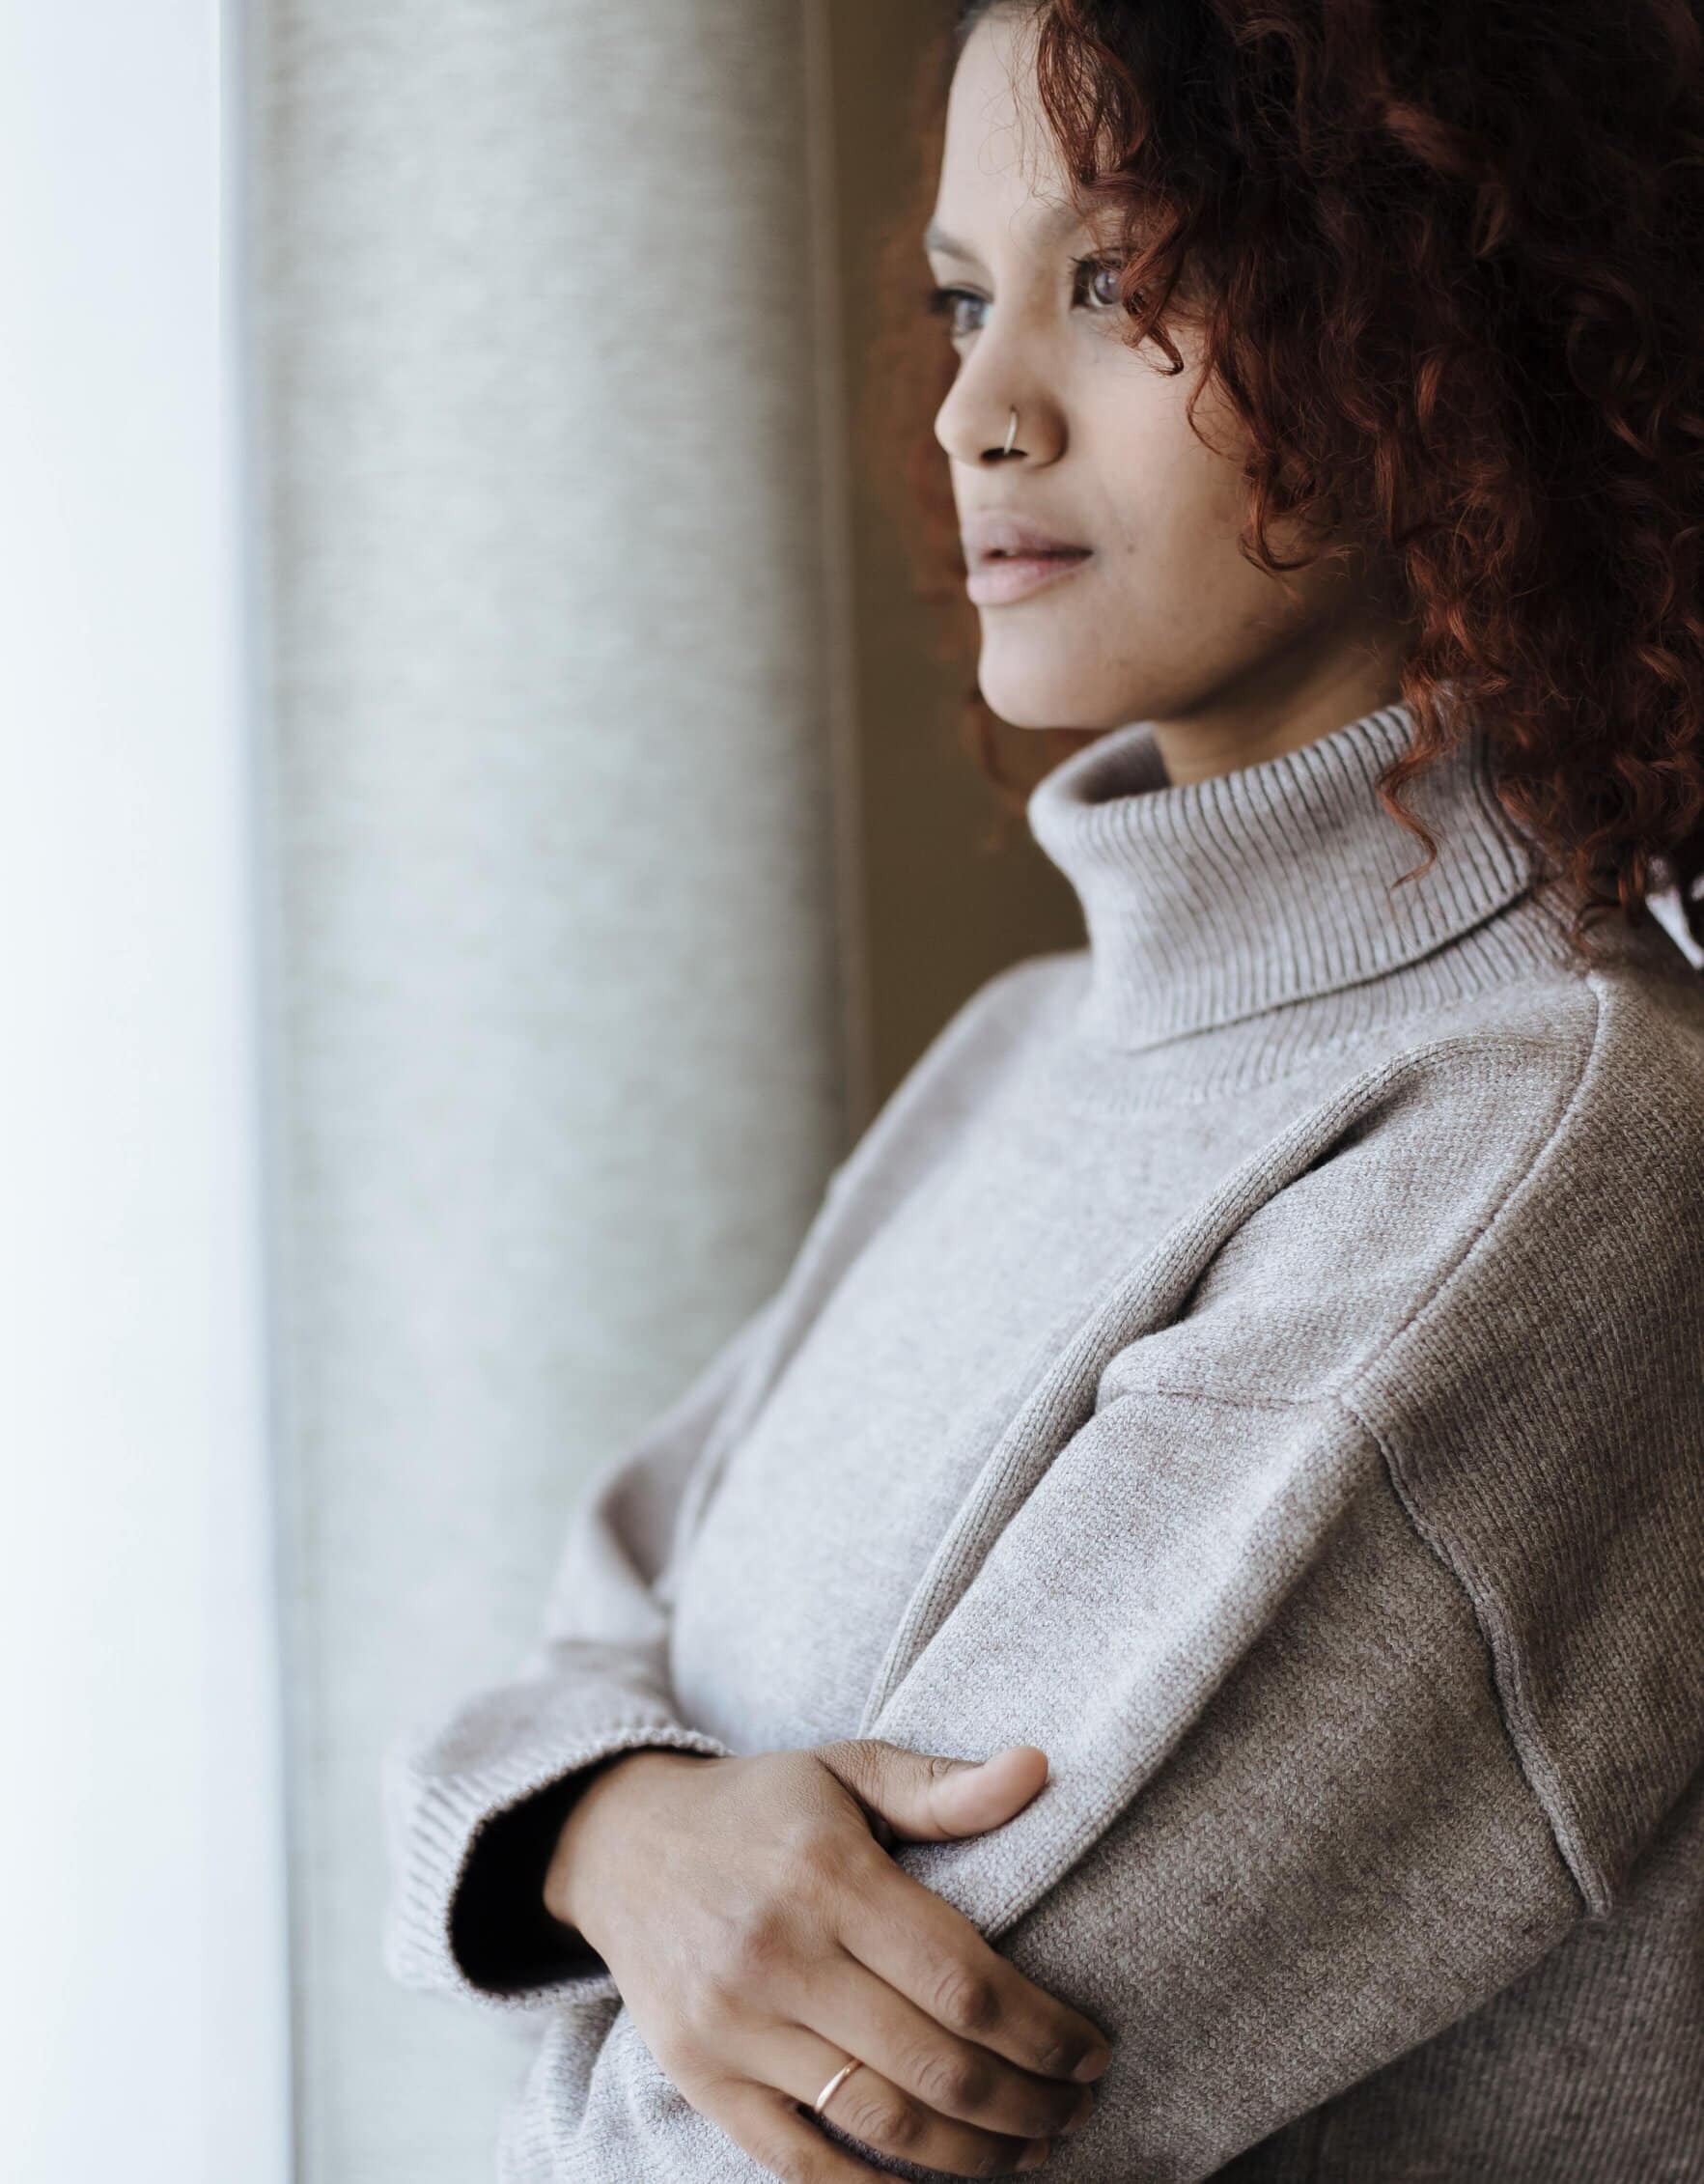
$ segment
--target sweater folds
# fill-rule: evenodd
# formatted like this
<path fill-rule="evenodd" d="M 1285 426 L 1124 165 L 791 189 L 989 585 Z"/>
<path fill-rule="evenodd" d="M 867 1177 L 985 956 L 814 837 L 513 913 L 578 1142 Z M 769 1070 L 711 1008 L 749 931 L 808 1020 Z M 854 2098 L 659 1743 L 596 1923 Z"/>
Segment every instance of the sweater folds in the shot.
<path fill-rule="evenodd" d="M 1697 2184 L 1704 2179 L 1704 981 L 1661 925 L 1598 927 L 1591 961 L 1569 947 L 1562 892 L 1536 892 L 1537 853 L 1497 801 L 1476 726 L 1407 796 L 1439 843 L 1434 865 L 1391 890 L 1423 853 L 1373 794 L 1413 725 L 1396 705 L 1281 756 L 1198 783 L 1170 784 L 1147 723 L 1116 729 L 1050 771 L 1029 798 L 1030 830 L 1079 898 L 1088 944 L 1028 959 L 992 978 L 951 1019 L 839 1166 L 785 1279 L 582 1500 L 530 1650 L 512 1677 L 395 1736 L 383 1771 L 393 1878 L 383 1946 L 397 1980 L 538 2023 L 533 2062 L 494 2128 L 505 2184 L 758 2184 L 768 2173 L 686 2102 L 653 2059 L 595 1955 L 503 1953 L 478 1922 L 506 1884 L 536 1894 L 539 1869 L 492 1870 L 512 1824 L 613 1751 L 653 1745 L 728 1755 L 861 1735 L 970 1758 L 1023 1741 L 1048 1753 L 1048 1784 L 1000 1829 L 891 1852 L 1033 1978 L 1115 2035 L 1093 2116 L 1044 2166 L 1058 2184 Z M 822 2122 L 875 2169 L 938 2177 Z"/>

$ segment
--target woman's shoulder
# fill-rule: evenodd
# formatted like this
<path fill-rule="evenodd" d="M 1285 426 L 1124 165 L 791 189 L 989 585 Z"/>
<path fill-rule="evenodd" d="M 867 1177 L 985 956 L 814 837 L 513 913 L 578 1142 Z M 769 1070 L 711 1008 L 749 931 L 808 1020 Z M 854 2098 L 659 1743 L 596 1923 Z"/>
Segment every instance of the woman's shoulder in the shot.
<path fill-rule="evenodd" d="M 1578 972 L 1521 981 L 1414 1022 L 1404 1036 L 1334 1080 L 1226 1189 L 1242 1202 L 1190 1302 L 1203 1344 L 1215 1314 L 1238 1324 L 1239 1379 L 1265 1372 L 1272 1395 L 1300 1400 L 1383 1366 L 1430 1330 L 1449 1348 L 1459 1327 L 1530 1356 L 1538 1343 L 1610 1343 L 1627 1327 L 1641 1347 L 1679 1345 L 1704 1377 L 1704 979 L 1675 954 L 1681 976 L 1642 953 Z"/>
<path fill-rule="evenodd" d="M 1355 1133 L 1397 1139 L 1475 1133 L 1487 1157 L 1488 1182 L 1565 1158 L 1576 1141 L 1595 1136 L 1596 1116 L 1636 1109 L 1662 1131 L 1677 1162 L 1697 1159 L 1704 1137 L 1704 975 L 1655 919 L 1634 929 L 1617 922 L 1597 931 L 1591 957 L 1581 957 L 1562 941 L 1555 916 L 1522 901 L 1495 924 L 1507 937 L 1503 959 L 1478 935 L 1478 978 L 1449 998 L 1393 1019 L 1344 1051 L 1349 1066 L 1334 1078 L 1347 1104 L 1363 1106 Z M 1613 1142 L 1607 1145 L 1606 1181 L 1616 1166 Z"/>
<path fill-rule="evenodd" d="M 1385 1080 L 1343 1143 L 1421 1215 L 1439 1259 L 1425 1287 L 1440 1306 L 1451 1290 L 1479 1309 L 1492 1291 L 1597 1318 L 1619 1282 L 1661 1289 L 1677 1318 L 1704 1272 L 1704 978 L 1668 939 L 1646 930 L 1606 935 L 1597 961 L 1500 988 L 1454 1021 L 1443 1019 L 1386 1066 Z"/>

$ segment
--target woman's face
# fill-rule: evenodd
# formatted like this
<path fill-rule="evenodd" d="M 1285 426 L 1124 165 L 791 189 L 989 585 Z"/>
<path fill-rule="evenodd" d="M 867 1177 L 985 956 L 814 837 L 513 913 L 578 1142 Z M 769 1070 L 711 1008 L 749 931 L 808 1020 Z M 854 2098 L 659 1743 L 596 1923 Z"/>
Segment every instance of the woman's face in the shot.
<path fill-rule="evenodd" d="M 1355 578 L 1338 567 L 1292 573 L 1295 596 L 1244 559 L 1237 545 L 1244 509 L 1242 432 L 1214 387 L 1196 405 L 1200 438 L 1184 412 L 1200 375 L 1197 337 L 1186 320 L 1169 326 L 1187 369 L 1172 378 L 1157 346 L 1130 349 L 1110 261 L 1095 266 L 1097 238 L 1075 211 L 1034 88 L 1032 22 L 1027 10 L 998 8 L 971 32 L 951 86 L 940 183 L 926 244 L 934 281 L 956 294 L 946 307 L 960 367 L 934 429 L 947 454 L 981 635 L 980 687 L 995 714 L 1017 726 L 1102 729 L 1143 718 L 1169 726 L 1159 739 L 1173 780 L 1224 770 L 1320 735 L 1395 695 L 1391 631 Z M 1009 550 L 1032 543 L 998 530 L 1005 518 L 1076 552 L 1041 560 Z M 1019 410 L 1014 454 L 1001 458 L 1013 406 Z M 1270 535 L 1282 551 L 1293 540 L 1276 524 Z"/>

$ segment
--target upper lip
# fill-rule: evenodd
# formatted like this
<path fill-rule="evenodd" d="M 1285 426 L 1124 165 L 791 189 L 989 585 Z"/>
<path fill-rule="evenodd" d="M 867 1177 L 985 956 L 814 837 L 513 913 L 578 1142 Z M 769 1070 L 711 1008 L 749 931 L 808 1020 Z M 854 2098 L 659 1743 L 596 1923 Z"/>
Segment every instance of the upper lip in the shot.
<path fill-rule="evenodd" d="M 961 522 L 962 546 L 967 565 L 975 569 L 997 557 L 1090 551 L 1088 547 L 1047 531 L 1041 525 L 1009 512 L 992 510 L 968 515 Z"/>

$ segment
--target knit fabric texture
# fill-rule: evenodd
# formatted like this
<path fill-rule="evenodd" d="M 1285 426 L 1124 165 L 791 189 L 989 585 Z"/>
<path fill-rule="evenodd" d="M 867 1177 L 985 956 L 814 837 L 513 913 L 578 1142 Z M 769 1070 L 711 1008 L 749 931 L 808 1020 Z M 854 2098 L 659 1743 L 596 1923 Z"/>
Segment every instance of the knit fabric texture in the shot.
<path fill-rule="evenodd" d="M 383 1771 L 393 1878 L 383 1947 L 398 1981 L 538 2021 L 537 2055 L 493 2133 L 504 2184 L 758 2184 L 768 2173 L 667 2080 L 590 1951 L 504 1955 L 487 1908 L 540 1879 L 501 1827 L 571 1795 L 580 1770 L 636 1745 L 733 1755 L 862 1734 L 970 1758 L 1023 1741 L 1048 1753 L 1048 1786 L 1003 1828 L 891 1853 L 1036 1980 L 1116 2036 L 1094 2116 L 1044 2168 L 1062 2184 L 1188 2184 L 1210 2176 L 1356 2184 L 1674 2184 L 1704 2178 L 1704 981 L 1659 924 L 1599 926 L 1590 961 L 1566 941 L 1567 895 L 1534 892 L 1538 854 L 1497 801 L 1476 727 L 1408 796 L 1439 843 L 1430 870 L 1391 887 L 1424 854 L 1374 794 L 1413 725 L 1397 705 L 1273 760 L 1173 786 L 1146 723 L 1114 730 L 1051 771 L 1029 798 L 1032 834 L 1077 890 L 1089 942 L 1002 971 L 953 1017 L 838 1168 L 785 1280 L 581 1502 L 531 1650 L 512 1677 L 395 1736 Z M 861 2146 L 852 2102 L 816 2127 L 893 2174 L 942 2174 Z"/>

